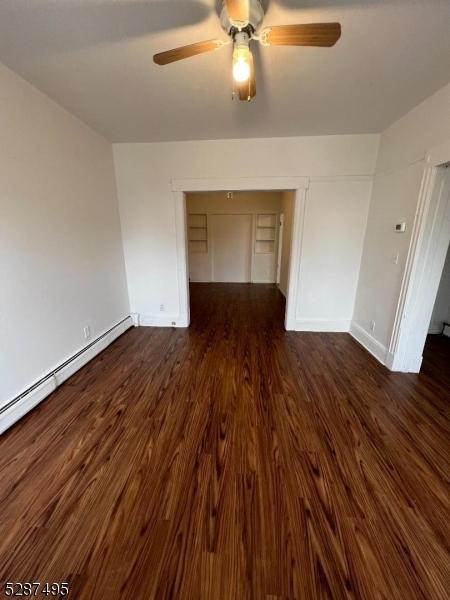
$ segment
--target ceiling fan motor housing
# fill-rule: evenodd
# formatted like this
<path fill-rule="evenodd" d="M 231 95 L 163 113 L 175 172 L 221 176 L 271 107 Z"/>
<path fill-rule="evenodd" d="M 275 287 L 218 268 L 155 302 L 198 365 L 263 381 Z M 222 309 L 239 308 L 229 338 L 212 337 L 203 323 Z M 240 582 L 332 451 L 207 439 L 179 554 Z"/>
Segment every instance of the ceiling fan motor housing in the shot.
<path fill-rule="evenodd" d="M 243 30 L 238 32 L 233 36 L 234 38 L 234 46 L 235 48 L 244 47 L 248 47 L 251 37 L 247 31 L 246 29 Z"/>
<path fill-rule="evenodd" d="M 252 37 L 253 33 L 257 32 L 262 23 L 264 16 L 264 10 L 261 4 L 260 0 L 249 0 L 249 19 L 248 23 L 236 22 L 232 21 L 229 17 L 225 5 L 222 9 L 220 16 L 220 22 L 223 29 L 227 34 L 234 39 L 237 34 L 241 31 L 246 31 L 250 38 Z"/>

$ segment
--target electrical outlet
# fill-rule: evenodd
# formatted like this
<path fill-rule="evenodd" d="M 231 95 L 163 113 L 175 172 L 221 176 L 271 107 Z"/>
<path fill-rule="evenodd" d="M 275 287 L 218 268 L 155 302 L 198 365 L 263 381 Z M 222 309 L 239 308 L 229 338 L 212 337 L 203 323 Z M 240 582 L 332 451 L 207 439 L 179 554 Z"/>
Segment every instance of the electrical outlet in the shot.
<path fill-rule="evenodd" d="M 160 312 L 164 312 L 165 308 L 164 304 L 160 304 Z"/>
<path fill-rule="evenodd" d="M 91 333 L 90 326 L 85 326 L 83 330 L 84 331 L 84 335 L 85 339 L 90 339 L 91 335 Z"/>
<path fill-rule="evenodd" d="M 396 254 L 396 255 L 392 257 L 392 263 L 396 265 L 399 263 L 399 253 Z"/>
<path fill-rule="evenodd" d="M 376 321 L 372 320 L 370 322 L 370 329 L 373 333 L 375 329 L 375 322 Z"/>

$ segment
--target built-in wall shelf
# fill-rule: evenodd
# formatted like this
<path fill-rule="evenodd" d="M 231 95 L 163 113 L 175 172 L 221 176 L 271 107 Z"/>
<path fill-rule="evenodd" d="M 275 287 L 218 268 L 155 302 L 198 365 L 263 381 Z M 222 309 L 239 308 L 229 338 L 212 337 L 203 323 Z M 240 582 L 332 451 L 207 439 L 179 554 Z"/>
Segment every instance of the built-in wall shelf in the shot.
<path fill-rule="evenodd" d="M 277 225 L 277 214 L 258 214 L 256 221 L 255 246 L 255 253 L 260 254 L 264 253 L 273 254 L 275 251 L 276 229 Z"/>
<path fill-rule="evenodd" d="M 207 218 L 207 214 L 188 214 L 188 230 L 189 252 L 196 253 L 208 253 L 208 239 Z"/>
<path fill-rule="evenodd" d="M 275 228 L 270 228 L 266 227 L 268 228 L 257 228 L 257 241 L 274 241 L 275 239 Z"/>

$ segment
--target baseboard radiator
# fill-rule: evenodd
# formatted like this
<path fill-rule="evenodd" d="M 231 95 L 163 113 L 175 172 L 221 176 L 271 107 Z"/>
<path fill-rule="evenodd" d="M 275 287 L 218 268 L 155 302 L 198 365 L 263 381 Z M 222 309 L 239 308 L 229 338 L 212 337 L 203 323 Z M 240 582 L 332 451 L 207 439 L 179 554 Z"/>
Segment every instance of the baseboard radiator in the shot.
<path fill-rule="evenodd" d="M 128 329 L 134 326 L 133 319 L 129 316 L 98 337 L 85 347 L 43 377 L 19 395 L 12 399 L 4 406 L 0 408 L 0 435 L 21 418 L 61 385 L 65 381 L 88 362 L 103 350 L 118 337 Z"/>

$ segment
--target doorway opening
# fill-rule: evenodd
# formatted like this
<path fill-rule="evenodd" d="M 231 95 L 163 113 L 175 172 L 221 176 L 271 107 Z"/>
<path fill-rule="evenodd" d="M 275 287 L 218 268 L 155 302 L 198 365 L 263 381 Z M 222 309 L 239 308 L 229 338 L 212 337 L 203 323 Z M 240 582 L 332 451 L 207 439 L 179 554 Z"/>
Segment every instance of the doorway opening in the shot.
<path fill-rule="evenodd" d="M 295 196 L 294 191 L 260 190 L 255 191 L 226 191 L 190 192 L 185 194 L 186 214 L 187 261 L 191 303 L 191 316 L 197 318 L 192 311 L 204 313 L 206 309 L 201 298 L 208 296 L 210 303 L 214 301 L 229 306 L 234 305 L 233 311 L 245 313 L 240 304 L 246 302 L 266 307 L 266 318 L 270 318 L 270 309 L 283 322 L 285 311 L 285 299 L 288 293 L 288 288 Z"/>
<path fill-rule="evenodd" d="M 429 375 L 435 380 L 447 376 L 446 390 L 450 389 L 450 374 L 449 370 L 450 360 L 450 243 L 447 249 L 445 261 L 437 293 L 429 326 L 428 333 L 424 347 L 421 371 Z"/>
<path fill-rule="evenodd" d="M 284 190 L 292 192 L 294 201 L 292 224 L 292 234 L 287 286 L 285 318 L 285 330 L 295 330 L 298 317 L 298 302 L 299 278 L 301 258 L 301 246 L 307 190 L 310 180 L 306 177 L 286 176 L 280 177 L 258 176 L 251 177 L 208 178 L 194 179 L 174 179 L 171 183 L 175 209 L 175 225 L 177 245 L 177 275 L 179 306 L 177 325 L 183 327 L 189 327 L 190 321 L 188 254 L 186 195 L 190 192 L 215 191 L 223 192 L 229 190 L 244 191 L 257 191 Z"/>

